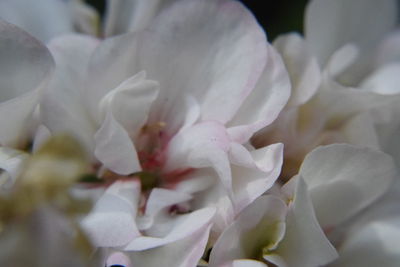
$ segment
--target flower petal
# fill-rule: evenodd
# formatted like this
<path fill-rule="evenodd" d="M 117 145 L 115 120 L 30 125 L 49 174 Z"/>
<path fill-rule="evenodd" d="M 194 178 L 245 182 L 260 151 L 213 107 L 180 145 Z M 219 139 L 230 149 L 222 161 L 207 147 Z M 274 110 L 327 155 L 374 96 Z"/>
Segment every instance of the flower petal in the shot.
<path fill-rule="evenodd" d="M 6 0 L 0 2 L 0 18 L 3 19 L 20 27 L 42 41 L 46 42 L 57 35 L 73 32 L 73 28 L 72 19 L 68 11 L 68 7 L 65 1 L 43 0 L 38 0 L 33 2 L 28 0 Z"/>
<path fill-rule="evenodd" d="M 207 223 L 196 231 L 192 233 L 185 238 L 169 244 L 159 247 L 147 250 L 136 252 L 127 252 L 129 255 L 134 266 L 157 267 L 162 266 L 191 267 L 196 266 L 204 252 L 207 242 L 211 225 Z"/>
<path fill-rule="evenodd" d="M 237 142 L 242 143 L 247 142 L 250 137 L 257 131 L 274 121 L 287 102 L 290 95 L 290 82 L 289 77 L 281 58 L 272 46 L 267 45 L 267 63 L 261 76 L 257 83 L 256 87 L 246 99 L 234 117 L 229 123 L 228 125 L 231 138 Z"/>
<path fill-rule="evenodd" d="M 338 266 L 342 267 L 361 266 L 372 266 L 393 267 L 397 266 L 400 260 L 400 252 L 398 244 L 398 241 L 400 237 L 400 218 L 398 217 L 393 220 L 389 220 L 372 222 L 365 226 L 354 230 L 341 246 L 339 251 L 340 255 L 339 259 L 330 265 L 333 267 Z"/>
<path fill-rule="evenodd" d="M 180 215 L 174 218 L 171 218 L 173 225 L 172 229 L 167 235 L 163 237 L 159 237 L 143 236 L 136 238 L 129 243 L 125 246 L 124 250 L 129 251 L 141 251 L 166 245 L 181 240 L 185 239 L 189 237 L 194 234 L 201 229 L 206 229 L 203 227 L 208 227 L 215 213 L 215 208 L 205 208 L 203 209 L 197 210 L 188 214 Z"/>
<path fill-rule="evenodd" d="M 337 256 L 336 250 L 330 243 L 320 226 L 315 215 L 312 203 L 309 194 L 307 190 L 307 186 L 302 178 L 296 176 L 289 181 L 281 190 L 293 192 L 288 194 L 292 196 L 293 202 L 289 205 L 289 209 L 286 221 L 286 232 L 276 251 L 272 252 L 279 255 L 286 262 L 288 266 L 322 266 L 334 260 Z M 268 259 L 268 255 L 264 258 Z"/>
<path fill-rule="evenodd" d="M 231 147 L 230 154 L 232 165 L 232 179 L 235 207 L 235 214 L 237 214 L 261 195 L 271 188 L 280 174 L 283 160 L 283 144 L 276 144 L 261 148 L 250 152 L 240 145 L 237 144 Z"/>
<path fill-rule="evenodd" d="M 170 111 L 180 100 L 184 92 L 192 94 L 198 101 L 201 107 L 202 119 L 206 120 L 211 119 L 224 123 L 230 120 L 236 112 L 246 97 L 254 87 L 265 65 L 266 53 L 266 42 L 264 33 L 251 14 L 239 2 L 220 0 L 216 1 L 196 0 L 178 1 L 168 9 L 163 11 L 149 28 L 149 32 L 142 38 L 139 55 L 140 67 L 153 79 L 159 82 L 161 87 L 160 95 L 155 105 L 154 116 L 164 121 L 168 121 Z"/>
<path fill-rule="evenodd" d="M 228 227 L 224 231 L 214 246 L 210 256 L 209 267 L 218 267 L 237 259 L 251 259 L 261 254 L 265 247 L 271 248 L 278 244 L 285 232 L 285 226 L 284 222 L 286 214 L 287 208 L 284 202 L 280 199 L 273 196 L 262 196 L 256 200 L 240 214 L 234 222 Z"/>
<path fill-rule="evenodd" d="M 99 42 L 96 38 L 75 34 L 70 34 L 54 38 L 48 45 L 49 48 L 56 61 L 56 70 L 53 78 L 50 83 L 48 88 L 44 92 L 41 104 L 41 117 L 45 126 L 53 133 L 62 133 L 66 132 L 75 135 L 85 146 L 91 152 L 94 148 L 94 143 L 93 136 L 95 132 L 95 127 L 85 107 L 87 102 L 85 98 L 84 87 L 84 79 L 91 55 Z"/>
<path fill-rule="evenodd" d="M 125 245 L 134 238 L 140 236 L 140 234 L 136 226 L 135 220 L 140 192 L 140 184 L 135 181 L 131 182 L 116 182 L 110 186 L 101 198 L 97 202 L 94 208 L 82 222 L 82 226 L 88 234 L 95 246 L 102 247 L 116 247 Z"/>
<path fill-rule="evenodd" d="M 108 112 L 104 121 L 100 128 L 95 135 L 95 141 L 96 147 L 94 153 L 97 159 L 103 163 L 105 167 L 119 174 L 125 175 L 140 171 L 141 168 L 136 150 L 126 130 L 114 119 L 112 114 Z"/>
<path fill-rule="evenodd" d="M 397 20 L 396 8 L 396 1 L 392 0 L 377 1 L 371 0 L 366 1 L 362 0 L 354 0 L 350 1 L 344 0 L 333 1 L 327 0 L 312 0 L 308 6 L 306 11 L 305 26 L 305 36 L 310 45 L 311 49 L 317 56 L 321 64 L 324 65 L 333 52 L 348 43 L 354 43 L 362 48 L 370 46 L 381 39 L 387 32 L 393 28 Z M 377 22 L 372 25 L 367 22 L 372 20 Z"/>
<path fill-rule="evenodd" d="M 158 83 L 150 80 L 146 80 L 146 75 L 143 71 L 124 81 L 117 87 L 104 96 L 100 102 L 100 108 L 104 114 L 109 110 L 111 111 L 115 119 L 122 125 L 133 139 L 137 136 L 141 128 L 147 120 L 149 110 L 158 93 Z"/>
<path fill-rule="evenodd" d="M 312 55 L 306 42 L 298 33 L 294 33 L 279 36 L 274 42 L 274 46 L 282 57 L 289 74 L 292 87 L 292 90 L 288 106 L 299 106 L 307 102 L 316 92 L 321 82 L 321 72 L 316 58 Z"/>
<path fill-rule="evenodd" d="M 1 46 L 0 53 L 0 102 L 0 114 L 9 114 L 9 116 L 0 116 L 0 144 L 15 147 L 20 147 L 24 146 L 30 134 L 30 129 L 32 126 L 32 113 L 37 106 L 40 91 L 48 81 L 52 72 L 54 65 L 53 60 L 47 48 L 34 38 L 17 27 L 0 20 L 0 42 Z"/>
<path fill-rule="evenodd" d="M 396 168 L 391 157 L 381 152 L 367 148 L 358 147 L 342 144 L 334 144 L 328 146 L 317 148 L 307 155 L 300 169 L 300 174 L 305 180 L 308 185 L 311 197 L 316 213 L 318 220 L 323 227 L 331 227 L 335 226 L 349 218 L 370 204 L 387 191 L 396 173 Z"/>
<path fill-rule="evenodd" d="M 118 0 L 107 0 L 107 7 L 105 19 L 105 36 L 109 36 L 141 30 L 147 27 L 160 11 L 166 7 L 177 0 L 160 1 L 162 0 Z"/>

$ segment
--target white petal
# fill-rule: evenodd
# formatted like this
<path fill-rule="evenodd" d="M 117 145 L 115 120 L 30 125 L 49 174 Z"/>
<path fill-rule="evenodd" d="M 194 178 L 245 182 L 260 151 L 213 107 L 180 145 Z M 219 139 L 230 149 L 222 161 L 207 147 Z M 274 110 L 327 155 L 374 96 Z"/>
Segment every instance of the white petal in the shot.
<path fill-rule="evenodd" d="M 396 172 L 396 168 L 391 157 L 381 152 L 366 148 L 358 147 L 342 144 L 335 144 L 318 148 L 307 155 L 300 169 L 300 174 L 305 180 L 308 185 L 312 201 L 315 208 L 318 220 L 323 227 L 332 227 L 344 221 L 364 208 L 369 205 L 384 193 L 389 187 Z"/>
<path fill-rule="evenodd" d="M 148 250 L 137 252 L 127 252 L 131 259 L 133 266 L 159 267 L 160 266 L 193 267 L 197 265 L 204 252 L 210 230 L 210 226 L 209 223 L 205 225 L 185 238 L 163 246 Z"/>
<path fill-rule="evenodd" d="M 230 120 L 238 109 L 247 95 L 251 92 L 264 68 L 266 56 L 266 46 L 265 35 L 251 14 L 237 1 L 223 1 L 190 0 L 177 2 L 160 14 L 151 26 L 149 32 L 143 36 L 139 54 L 140 68 L 146 71 L 150 79 L 158 81 L 161 87 L 160 95 L 155 105 L 153 116 L 164 121 L 168 121 L 170 110 L 180 101 L 185 92 L 192 94 L 198 101 L 201 106 L 202 119 L 206 120 L 211 119 L 224 123 Z"/>
<path fill-rule="evenodd" d="M 135 224 L 135 220 L 140 192 L 140 184 L 135 181 L 131 182 L 115 182 L 97 202 L 94 208 L 82 222 L 82 226 L 88 234 L 95 246 L 102 247 L 113 247 L 122 246 L 126 244 L 134 238 L 140 236 L 140 234 Z"/>
<path fill-rule="evenodd" d="M 309 100 L 315 93 L 320 85 L 321 77 L 321 72 L 316 58 L 311 53 L 307 44 L 303 38 L 296 33 L 292 33 L 278 37 L 274 42 L 274 46 L 281 55 L 289 74 L 291 82 L 292 88 L 291 94 L 288 106 L 298 106 L 303 104 Z"/>
<path fill-rule="evenodd" d="M 369 91 L 381 94 L 387 95 L 391 95 L 396 94 L 400 92 L 399 83 L 400 85 L 400 63 L 393 63 L 382 66 L 375 71 L 363 81 L 360 87 Z"/>
<path fill-rule="evenodd" d="M 57 35 L 73 32 L 72 19 L 68 11 L 67 5 L 65 1 L 43 0 L 30 1 L 28 0 L 4 0 L 0 2 L 0 18 L 3 19 L 20 27 L 42 41 L 46 42 Z"/>
<path fill-rule="evenodd" d="M 89 151 L 92 151 L 94 147 L 94 142 L 93 138 L 96 128 L 86 110 L 87 102 L 84 91 L 84 78 L 86 74 L 90 58 L 99 41 L 94 38 L 86 36 L 74 34 L 60 36 L 54 39 L 48 44 L 50 50 L 56 61 L 56 69 L 55 74 L 43 96 L 41 103 L 41 115 L 44 125 L 53 133 L 66 132 L 75 136 L 82 142 Z"/>
<path fill-rule="evenodd" d="M 337 258 L 337 254 L 335 248 L 331 245 L 320 226 L 315 215 L 313 205 L 307 190 L 307 186 L 301 177 L 294 177 L 282 189 L 283 191 L 294 190 L 292 197 L 294 201 L 289 205 L 289 209 L 286 221 L 286 232 L 275 253 L 282 257 L 288 266 L 304 267 L 307 266 L 321 266 L 330 262 Z"/>
<path fill-rule="evenodd" d="M 109 111 L 100 129 L 95 133 L 95 139 L 96 147 L 94 153 L 98 160 L 102 162 L 107 168 L 119 174 L 127 175 L 141 170 L 137 153 L 135 148 L 126 130 L 115 120 Z"/>
<path fill-rule="evenodd" d="M 253 257 L 255 255 L 260 255 L 265 247 L 272 248 L 279 243 L 285 232 L 285 226 L 284 222 L 286 214 L 287 208 L 283 201 L 273 196 L 262 196 L 256 200 L 238 216 L 236 220 L 224 231 L 213 248 L 211 252 L 209 264 L 210 267 L 217 267 L 237 259 L 244 259 Z"/>
<path fill-rule="evenodd" d="M 53 60 L 47 48 L 34 38 L 15 26 L 2 21 L 0 21 L 0 42 L 2 47 L 0 51 L 0 113 L 9 115 L 0 117 L 0 125 L 2 125 L 0 132 L 0 144 L 14 147 L 19 146 L 23 146 L 30 134 L 31 119 L 32 113 L 37 105 L 40 91 L 48 81 L 52 72 L 54 64 Z"/>
<path fill-rule="evenodd" d="M 230 167 L 227 153 L 230 146 L 230 141 L 225 129 L 220 123 L 210 121 L 196 124 L 183 130 L 170 141 L 167 152 L 167 160 L 164 167 L 166 171 L 170 171 L 176 169 L 191 167 L 196 168 L 213 167 L 218 174 L 222 182 L 228 191 L 228 193 L 231 192 L 231 178 Z"/>
<path fill-rule="evenodd" d="M 339 251 L 340 255 L 339 259 L 329 266 L 351 267 L 354 266 L 372 266 L 393 267 L 397 266 L 400 260 L 400 252 L 398 244 L 398 241 L 400 237 L 400 219 L 398 216 L 395 220 L 389 221 L 379 221 L 373 222 L 359 229 L 355 229 L 347 238 L 340 247 Z"/>
<path fill-rule="evenodd" d="M 290 95 L 290 82 L 289 77 L 281 58 L 272 46 L 267 45 L 267 63 L 261 76 L 257 83 L 256 87 L 246 99 L 235 116 L 232 121 L 229 122 L 228 127 L 233 127 L 229 130 L 232 139 L 240 143 L 247 142 L 250 137 L 257 131 L 274 121 L 287 102 Z"/>
<path fill-rule="evenodd" d="M 158 92 L 158 83 L 150 80 L 146 80 L 145 73 L 141 72 L 124 81 L 117 87 L 104 96 L 100 102 L 100 107 L 104 114 L 109 110 L 113 113 L 114 118 L 124 127 L 132 138 L 135 138 L 144 124 L 146 122 L 151 105 L 157 96 Z"/>
<path fill-rule="evenodd" d="M 232 146 L 230 151 L 231 159 L 231 163 L 233 160 L 232 171 L 232 181 L 234 194 L 235 210 L 235 214 L 237 214 L 244 208 L 269 189 L 274 184 L 280 173 L 283 160 L 283 144 L 276 144 L 248 152 L 243 146 L 239 145 Z"/>
<path fill-rule="evenodd" d="M 215 213 L 215 208 L 205 208 L 186 214 L 177 216 L 174 220 L 174 224 L 171 231 L 164 237 L 160 237 L 142 236 L 135 239 L 125 246 L 125 250 L 130 251 L 141 251 L 161 246 L 175 242 L 180 240 L 185 239 L 196 233 L 200 229 L 204 229 L 205 226 L 208 226 Z"/>
<path fill-rule="evenodd" d="M 191 196 L 187 194 L 170 190 L 168 190 L 160 188 L 156 188 L 151 191 L 151 192 L 146 204 L 146 208 L 145 213 L 151 215 L 155 215 L 165 208 L 179 203 L 185 202 L 191 199 Z"/>
<path fill-rule="evenodd" d="M 29 155 L 21 151 L 10 148 L 0 147 L 0 169 L 6 171 L 7 175 L 1 174 L 0 179 L 0 188 L 4 187 L 9 189 L 14 183 L 19 174 L 21 173 L 24 162 L 28 159 Z"/>
<path fill-rule="evenodd" d="M 317 56 L 321 64 L 324 65 L 330 56 L 335 51 L 347 43 L 354 43 L 358 46 L 365 47 L 372 45 L 384 36 L 395 24 L 397 19 L 396 10 L 397 12 L 396 1 L 392 0 L 377 1 L 373 0 L 354 0 L 350 1 L 346 0 L 339 0 L 335 1 L 325 0 L 313 0 L 307 7 L 305 18 L 305 36 L 310 45 L 311 49 Z M 371 25 L 370 21 L 376 21 Z"/>

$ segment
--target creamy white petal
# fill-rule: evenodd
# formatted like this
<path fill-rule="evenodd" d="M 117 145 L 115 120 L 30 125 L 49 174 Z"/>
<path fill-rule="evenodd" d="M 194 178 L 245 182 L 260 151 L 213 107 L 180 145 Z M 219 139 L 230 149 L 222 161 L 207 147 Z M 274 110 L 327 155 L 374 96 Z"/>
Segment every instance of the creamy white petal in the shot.
<path fill-rule="evenodd" d="M 369 205 L 386 192 L 390 185 L 396 172 L 396 168 L 391 157 L 381 152 L 372 149 L 343 144 L 334 144 L 315 149 L 307 155 L 300 169 L 300 174 L 307 183 L 318 220 L 323 227 L 333 227 L 349 218 Z"/>

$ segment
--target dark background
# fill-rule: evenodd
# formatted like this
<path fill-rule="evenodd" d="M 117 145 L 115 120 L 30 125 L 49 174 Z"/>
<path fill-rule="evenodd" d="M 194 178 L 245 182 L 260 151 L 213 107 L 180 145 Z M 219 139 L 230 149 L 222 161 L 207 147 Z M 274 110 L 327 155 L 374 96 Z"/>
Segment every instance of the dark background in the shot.
<path fill-rule="evenodd" d="M 279 34 L 293 31 L 302 32 L 304 8 L 308 0 L 241 0 L 254 14 L 267 33 L 268 39 L 271 41 Z M 87 0 L 87 2 L 96 8 L 100 14 L 103 14 L 105 6 L 105 0 Z"/>

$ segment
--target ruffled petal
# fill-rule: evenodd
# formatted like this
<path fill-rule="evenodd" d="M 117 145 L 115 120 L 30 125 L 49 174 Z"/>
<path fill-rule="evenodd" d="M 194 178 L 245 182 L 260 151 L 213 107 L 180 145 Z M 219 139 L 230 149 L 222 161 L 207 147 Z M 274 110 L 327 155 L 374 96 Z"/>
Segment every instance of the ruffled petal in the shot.
<path fill-rule="evenodd" d="M 137 136 L 141 128 L 147 120 L 149 111 L 152 103 L 158 95 L 158 83 L 150 80 L 146 80 L 146 76 L 144 72 L 141 72 L 124 81 L 117 87 L 104 96 L 100 102 L 100 109 L 105 115 L 107 111 L 111 111 L 114 117 L 126 130 L 133 139 Z"/>
<path fill-rule="evenodd" d="M 289 77 L 281 58 L 272 46 L 267 45 L 267 63 L 261 76 L 257 83 L 256 87 L 246 99 L 233 119 L 228 124 L 230 134 L 231 138 L 237 142 L 242 143 L 247 142 L 250 137 L 257 131 L 273 122 L 276 118 L 287 102 L 290 95 L 290 86 L 291 88 Z"/>
<path fill-rule="evenodd" d="M 95 149 L 94 153 L 97 159 L 109 169 L 119 174 L 125 175 L 140 171 L 141 168 L 136 150 L 127 132 L 114 118 L 112 114 L 108 112 L 104 121 L 100 128 L 96 133 L 94 137 L 95 139 Z"/>

